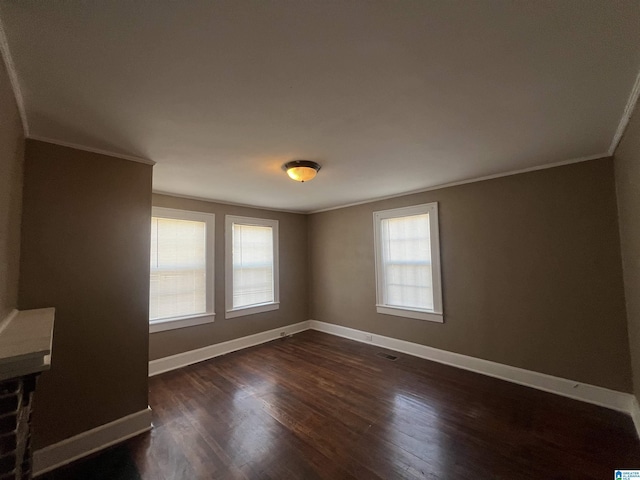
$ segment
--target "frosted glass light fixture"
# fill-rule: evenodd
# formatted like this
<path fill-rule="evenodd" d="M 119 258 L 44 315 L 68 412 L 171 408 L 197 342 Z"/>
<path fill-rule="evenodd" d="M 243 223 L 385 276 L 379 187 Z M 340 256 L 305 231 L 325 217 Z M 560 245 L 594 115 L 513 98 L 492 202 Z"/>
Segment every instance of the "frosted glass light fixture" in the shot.
<path fill-rule="evenodd" d="M 321 167 L 318 163 L 307 160 L 296 160 L 285 163 L 282 167 L 287 173 L 290 178 L 296 181 L 305 182 L 314 178 Z"/>

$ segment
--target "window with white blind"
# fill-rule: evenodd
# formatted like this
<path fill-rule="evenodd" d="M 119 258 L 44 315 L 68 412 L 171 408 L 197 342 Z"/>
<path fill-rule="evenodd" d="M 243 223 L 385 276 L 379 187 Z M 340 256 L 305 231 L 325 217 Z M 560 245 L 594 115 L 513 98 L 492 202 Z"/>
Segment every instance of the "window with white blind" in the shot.
<path fill-rule="evenodd" d="M 150 290 L 150 332 L 154 332 L 196 325 L 213 321 L 214 315 L 213 265 L 214 255 L 214 215 L 210 214 L 157 207 L 153 207 L 151 225 Z"/>
<path fill-rule="evenodd" d="M 377 288 L 377 309 L 378 313 L 439 322 L 443 322 L 437 202 L 389 210 L 374 212 L 375 259 Z"/>
<path fill-rule="evenodd" d="M 265 219 L 234 216 L 226 216 L 225 226 L 226 230 L 226 318 L 230 318 L 279 309 L 278 261 L 278 221 Z"/>

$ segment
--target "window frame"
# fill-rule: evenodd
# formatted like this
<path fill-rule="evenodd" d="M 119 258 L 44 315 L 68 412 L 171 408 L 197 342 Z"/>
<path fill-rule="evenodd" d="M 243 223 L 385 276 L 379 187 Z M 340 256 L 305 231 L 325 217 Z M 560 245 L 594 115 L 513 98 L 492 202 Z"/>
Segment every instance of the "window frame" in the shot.
<path fill-rule="evenodd" d="M 209 213 L 153 206 L 151 217 L 203 222 L 205 223 L 205 230 L 206 274 L 206 281 L 205 285 L 206 299 L 206 312 L 204 313 L 176 317 L 172 317 L 153 320 L 149 319 L 149 332 L 153 333 L 187 327 L 205 324 L 214 322 L 215 316 L 215 214 Z M 151 269 L 149 275 L 149 281 L 151 278 Z"/>
<path fill-rule="evenodd" d="M 442 284 L 439 233 L 438 206 L 437 202 L 423 204 L 373 212 L 374 228 L 374 244 L 376 287 L 376 305 L 377 313 L 442 323 L 444 322 L 444 317 L 442 297 Z M 384 269 L 382 254 L 382 234 L 381 230 L 382 220 L 427 214 L 429 214 L 432 278 L 433 304 L 433 310 L 422 309 L 414 307 L 405 307 L 385 304 Z"/>
<path fill-rule="evenodd" d="M 249 217 L 233 215 L 225 215 L 225 299 L 226 305 L 225 318 L 228 319 L 270 311 L 279 309 L 280 305 L 279 290 L 279 221 L 270 219 Z M 273 243 L 273 265 L 274 301 L 270 302 L 241 307 L 233 308 L 233 224 L 267 227 L 272 227 Z"/>

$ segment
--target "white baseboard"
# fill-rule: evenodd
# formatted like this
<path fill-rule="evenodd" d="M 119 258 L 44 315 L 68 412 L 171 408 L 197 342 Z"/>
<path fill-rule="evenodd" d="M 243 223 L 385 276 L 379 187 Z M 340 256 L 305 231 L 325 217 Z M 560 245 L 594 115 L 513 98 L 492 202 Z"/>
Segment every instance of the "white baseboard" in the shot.
<path fill-rule="evenodd" d="M 148 408 L 92 429 L 54 444 L 35 451 L 33 455 L 33 468 L 34 476 L 40 475 L 59 467 L 135 436 L 151 429 L 151 409 Z"/>
<path fill-rule="evenodd" d="M 640 438 L 640 407 L 637 399 L 634 395 L 634 398 L 632 399 L 631 412 L 631 416 L 634 423 L 635 428 L 639 438 Z"/>
<path fill-rule="evenodd" d="M 623 412 L 632 415 L 637 429 L 640 434 L 640 409 L 635 398 L 632 394 L 618 391 L 494 362 L 406 341 L 316 320 L 310 320 L 295 324 L 186 352 L 149 362 L 149 375 L 152 376 L 218 356 L 279 338 L 282 331 L 289 335 L 311 329 L 369 344 L 378 345 L 388 349 L 482 374 L 529 387 Z"/>
<path fill-rule="evenodd" d="M 537 389 L 631 414 L 635 398 L 632 394 L 612 390 L 601 387 L 549 375 L 439 349 L 337 325 L 310 319 L 310 328 L 319 331 L 365 343 L 378 345 L 388 349 L 478 373 Z M 638 421 L 640 421 L 640 411 L 638 411 Z"/>
<path fill-rule="evenodd" d="M 309 321 L 304 321 L 299 323 L 285 326 L 232 340 L 158 359 L 149 362 L 149 376 L 153 376 L 229 353 L 274 340 L 281 337 L 282 331 L 287 335 L 291 335 L 309 329 Z"/>
<path fill-rule="evenodd" d="M 630 414 L 640 437 L 640 407 L 634 395 L 485 360 L 350 328 L 314 320 L 302 322 L 163 358 L 149 362 L 149 376 L 155 375 L 276 339 L 281 337 L 281 332 L 290 335 L 311 329 L 369 344 L 378 345 L 384 348 L 493 377 Z M 34 476 L 42 474 L 130 438 L 151 429 L 151 409 L 147 408 L 44 448 L 34 452 L 33 461 Z"/>

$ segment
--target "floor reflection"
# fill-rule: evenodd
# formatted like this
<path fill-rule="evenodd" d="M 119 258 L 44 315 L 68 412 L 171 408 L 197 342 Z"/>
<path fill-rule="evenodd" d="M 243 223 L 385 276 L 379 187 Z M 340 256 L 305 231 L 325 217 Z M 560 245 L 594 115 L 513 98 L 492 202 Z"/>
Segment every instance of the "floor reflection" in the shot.
<path fill-rule="evenodd" d="M 430 473 L 438 477 L 446 477 L 448 467 L 443 450 L 439 410 L 432 404 L 420 397 L 410 393 L 400 392 L 394 395 L 393 402 L 393 415 L 387 428 L 392 443 L 418 458 L 423 462 L 428 464 Z"/>
<path fill-rule="evenodd" d="M 264 414 L 265 403 L 262 397 L 268 393 L 276 392 L 280 389 L 271 375 L 253 375 L 249 381 L 239 385 L 232 395 L 231 410 L 228 415 L 239 420 L 231 425 L 224 438 L 220 439 L 222 447 L 227 451 L 233 452 L 232 457 L 233 463 L 237 465 L 249 464 L 255 469 L 262 469 L 266 467 L 280 447 L 282 431 L 278 422 L 269 416 Z"/>

